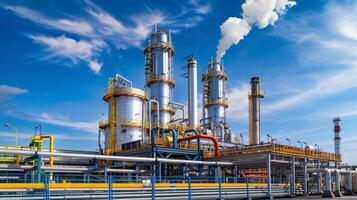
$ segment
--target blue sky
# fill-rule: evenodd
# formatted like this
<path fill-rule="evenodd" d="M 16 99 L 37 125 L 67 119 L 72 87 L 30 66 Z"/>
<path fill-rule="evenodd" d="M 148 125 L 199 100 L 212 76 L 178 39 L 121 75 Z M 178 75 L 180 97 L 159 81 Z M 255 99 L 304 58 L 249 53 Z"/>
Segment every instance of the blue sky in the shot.
<path fill-rule="evenodd" d="M 44 133 L 51 133 L 56 135 L 56 148 L 85 149 L 96 150 L 97 136 L 97 121 L 103 113 L 107 112 L 106 103 L 102 101 L 101 95 L 109 77 L 119 73 L 132 80 L 136 87 L 143 87 L 144 75 L 143 46 L 154 24 L 173 30 L 173 40 L 176 51 L 174 58 L 174 71 L 177 84 L 174 90 L 174 101 L 186 103 L 186 80 L 179 75 L 185 73 L 181 69 L 184 64 L 183 58 L 193 53 L 198 59 L 200 73 L 215 54 L 220 34 L 220 25 L 229 17 L 240 17 L 242 12 L 241 5 L 245 1 L 144 1 L 134 0 L 126 1 L 0 1 L 0 8 L 0 69 L 0 123 L 12 123 L 20 132 L 20 144 L 27 145 L 36 125 L 41 124 Z M 352 154 L 357 151 L 356 143 L 357 139 L 355 123 L 357 119 L 357 1 L 343 1 L 301 0 L 277 20 L 274 25 L 261 29 L 254 27 L 246 37 L 237 45 L 233 45 L 223 57 L 225 68 L 229 75 L 227 96 L 231 104 L 227 114 L 233 131 L 237 134 L 243 133 L 247 142 L 249 78 L 253 76 L 260 76 L 262 87 L 266 94 L 262 102 L 262 139 L 266 139 L 266 134 L 270 134 L 281 143 L 286 143 L 286 138 L 290 138 L 295 146 L 298 139 L 305 141 L 312 145 L 317 144 L 326 151 L 333 151 L 333 129 L 332 118 L 339 115 L 342 119 L 342 150 L 345 161 L 357 164 L 357 157 Z M 0 126 L 0 144 L 14 144 L 14 134 L 12 129 Z"/>

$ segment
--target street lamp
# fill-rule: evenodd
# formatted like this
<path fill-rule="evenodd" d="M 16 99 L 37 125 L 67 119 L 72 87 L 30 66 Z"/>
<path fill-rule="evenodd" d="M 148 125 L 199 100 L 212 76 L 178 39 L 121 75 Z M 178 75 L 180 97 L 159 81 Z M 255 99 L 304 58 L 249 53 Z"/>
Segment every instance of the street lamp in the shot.
<path fill-rule="evenodd" d="M 16 148 L 18 145 L 18 129 L 11 125 L 12 124 L 7 123 L 3 125 L 6 125 L 4 126 L 15 129 L 16 135 Z"/>
<path fill-rule="evenodd" d="M 307 142 L 303 142 L 304 145 L 305 143 L 305 146 L 308 146 L 308 143 Z"/>
<path fill-rule="evenodd" d="M 320 150 L 319 146 L 320 145 L 314 144 L 317 148 L 318 152 Z"/>
<path fill-rule="evenodd" d="M 288 145 L 291 146 L 291 142 L 290 139 L 287 138 L 286 140 L 288 141 Z"/>
<path fill-rule="evenodd" d="M 298 140 L 296 140 L 298 141 L 296 142 L 301 144 L 301 148 L 303 148 L 303 142 Z"/>
<path fill-rule="evenodd" d="M 265 135 L 267 136 L 268 144 L 269 142 L 269 137 L 271 140 L 271 138 L 270 134 Z"/>

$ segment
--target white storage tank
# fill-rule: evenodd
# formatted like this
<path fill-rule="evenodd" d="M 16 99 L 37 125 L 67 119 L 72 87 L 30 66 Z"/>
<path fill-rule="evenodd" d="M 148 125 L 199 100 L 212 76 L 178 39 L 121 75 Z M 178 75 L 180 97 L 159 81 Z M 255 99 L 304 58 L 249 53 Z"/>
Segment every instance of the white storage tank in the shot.
<path fill-rule="evenodd" d="M 108 102 L 108 119 L 106 124 L 99 125 L 105 132 L 105 149 L 111 154 L 125 149 L 136 148 L 140 145 L 142 145 L 146 139 L 147 128 L 146 125 L 145 107 L 147 100 L 147 95 L 143 90 L 131 87 L 131 82 L 126 80 L 127 82 L 124 83 L 121 76 L 117 75 L 116 79 L 112 79 L 108 91 L 104 95 L 104 100 Z M 110 142 L 115 146 L 111 148 Z M 111 137 L 112 132 L 115 134 Z"/>

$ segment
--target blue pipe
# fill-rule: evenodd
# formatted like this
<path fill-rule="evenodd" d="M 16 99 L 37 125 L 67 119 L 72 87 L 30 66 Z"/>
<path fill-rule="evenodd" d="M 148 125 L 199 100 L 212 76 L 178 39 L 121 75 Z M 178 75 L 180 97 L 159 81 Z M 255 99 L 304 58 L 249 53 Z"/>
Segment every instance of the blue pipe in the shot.
<path fill-rule="evenodd" d="M 165 133 L 171 132 L 172 134 L 173 139 L 172 148 L 176 148 L 177 144 L 177 134 L 175 130 L 176 129 L 170 128 L 169 129 L 165 129 L 164 132 Z"/>
<path fill-rule="evenodd" d="M 157 130 L 153 128 L 152 130 L 151 128 L 151 142 L 153 146 L 155 142 L 155 130 Z"/>

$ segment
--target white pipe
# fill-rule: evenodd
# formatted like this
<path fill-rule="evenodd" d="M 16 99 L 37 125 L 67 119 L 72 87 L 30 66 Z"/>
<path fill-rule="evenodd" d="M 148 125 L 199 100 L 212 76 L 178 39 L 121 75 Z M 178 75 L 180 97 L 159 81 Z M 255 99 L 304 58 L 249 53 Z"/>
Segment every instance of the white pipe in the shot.
<path fill-rule="evenodd" d="M 148 113 L 149 121 L 149 129 L 150 139 L 153 137 L 151 137 L 152 121 L 152 104 L 155 103 L 156 103 L 157 109 L 156 114 L 157 112 L 157 128 L 161 127 L 160 126 L 160 122 L 159 119 L 160 115 L 159 108 L 160 110 L 159 106 L 159 102 L 157 100 L 151 99 L 150 98 L 148 105 L 149 103 L 148 107 L 149 107 L 148 111 L 149 115 Z M 153 140 L 152 142 L 154 142 Z"/>
<path fill-rule="evenodd" d="M 0 154 L 32 156 L 37 155 L 45 157 L 50 157 L 75 158 L 89 159 L 100 160 L 109 160 L 118 161 L 141 162 L 151 162 L 174 163 L 191 164 L 214 165 L 234 165 L 234 163 L 230 162 L 205 161 L 184 160 L 178 159 L 168 159 L 160 158 L 140 157 L 118 156 L 94 155 L 96 154 L 84 154 L 62 153 L 55 153 L 39 151 L 33 151 L 11 150 L 0 150 Z"/>
<path fill-rule="evenodd" d="M 307 171 L 312 172 L 323 172 L 325 175 L 326 180 L 325 187 L 325 191 L 332 191 L 331 189 L 332 185 L 331 174 L 331 169 L 323 168 L 319 168 L 321 169 L 312 169 Z"/>
<path fill-rule="evenodd" d="M 221 136 L 221 142 L 224 142 L 225 133 L 224 132 L 224 126 L 221 122 L 216 128 L 215 131 L 217 131 L 217 127 L 219 127 L 221 129 L 221 133 L 220 138 Z M 217 135 L 217 133 L 214 134 Z"/>

